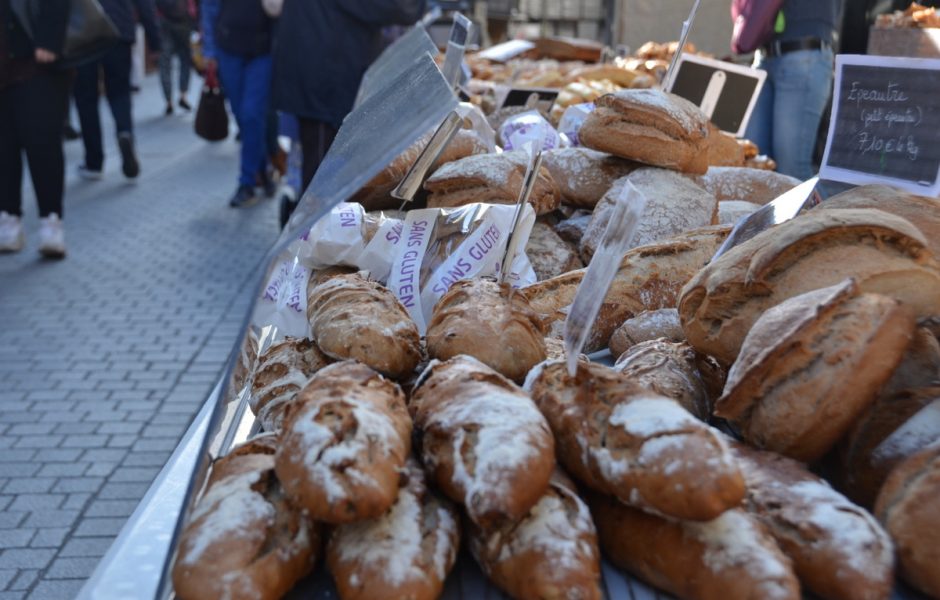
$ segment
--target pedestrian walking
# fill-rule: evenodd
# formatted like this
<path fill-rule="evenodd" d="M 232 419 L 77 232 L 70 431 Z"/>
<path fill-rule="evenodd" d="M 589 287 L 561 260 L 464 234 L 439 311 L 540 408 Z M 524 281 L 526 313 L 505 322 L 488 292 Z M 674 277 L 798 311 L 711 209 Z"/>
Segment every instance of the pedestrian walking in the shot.
<path fill-rule="evenodd" d="M 54 64 L 63 50 L 69 14 L 69 0 L 42 0 L 36 22 L 32 24 L 33 40 L 13 15 L 9 0 L 0 0 L 0 252 L 17 252 L 25 246 L 25 237 L 22 222 L 22 193 L 23 157 L 25 153 L 38 203 L 40 220 L 39 249 L 44 256 L 62 259 L 66 252 L 62 219 L 63 212 L 64 168 L 62 129 L 66 113 L 69 75 Z"/>
<path fill-rule="evenodd" d="M 190 37 L 196 22 L 196 8 L 194 0 L 157 0 L 156 4 L 161 34 L 161 52 L 159 62 L 160 77 L 166 105 L 165 114 L 170 116 L 173 112 L 173 56 L 177 57 L 179 64 L 179 75 L 178 79 L 179 93 L 178 105 L 187 112 L 192 108 L 187 98 L 192 62 L 190 43 Z"/>
<path fill-rule="evenodd" d="M 121 40 L 100 58 L 79 66 L 74 88 L 74 98 L 79 117 L 85 152 L 84 163 L 78 167 L 82 178 L 93 180 L 102 179 L 104 158 L 99 108 L 99 89 L 100 77 L 103 73 L 105 94 L 116 126 L 118 144 L 122 161 L 122 172 L 127 178 L 134 179 L 139 175 L 140 167 L 136 154 L 133 132 L 131 88 L 132 49 L 135 39 L 136 20 L 134 11 L 145 29 L 147 41 L 151 51 L 159 51 L 160 41 L 153 0 L 100 0 L 101 7 L 118 29 Z"/>
<path fill-rule="evenodd" d="M 240 165 L 237 188 L 228 204 L 233 207 L 249 206 L 260 198 L 256 190 L 257 183 L 263 184 L 266 195 L 271 196 L 277 191 L 269 180 L 268 168 L 267 130 L 269 115 L 268 108 L 270 96 L 272 63 L 271 54 L 274 22 L 264 10 L 260 0 L 202 0 L 201 9 L 203 51 L 210 69 L 217 68 L 223 88 L 236 119 L 241 137 Z"/>

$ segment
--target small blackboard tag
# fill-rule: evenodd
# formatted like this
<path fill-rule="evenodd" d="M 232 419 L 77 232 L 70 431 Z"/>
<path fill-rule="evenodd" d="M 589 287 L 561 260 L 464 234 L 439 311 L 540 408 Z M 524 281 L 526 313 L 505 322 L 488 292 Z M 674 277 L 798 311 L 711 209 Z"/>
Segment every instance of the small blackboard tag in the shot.
<path fill-rule="evenodd" d="M 532 93 L 537 96 L 538 105 L 547 111 L 555 101 L 560 92 L 560 89 L 544 88 L 536 88 L 532 87 L 528 88 L 519 87 L 510 89 L 500 107 L 519 106 L 526 106 Z"/>
<path fill-rule="evenodd" d="M 836 61 L 836 72 L 832 115 L 826 149 L 820 173 L 821 177 L 859 185 L 873 183 L 886 184 L 921 195 L 940 196 L 940 59 L 923 59 L 846 55 L 838 55 Z"/>

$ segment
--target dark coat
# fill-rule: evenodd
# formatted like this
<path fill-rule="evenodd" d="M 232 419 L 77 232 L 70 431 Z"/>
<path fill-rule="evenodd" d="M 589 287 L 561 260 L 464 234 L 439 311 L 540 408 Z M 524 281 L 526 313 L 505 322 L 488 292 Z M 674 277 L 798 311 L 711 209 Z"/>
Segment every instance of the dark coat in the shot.
<path fill-rule="evenodd" d="M 300 117 L 325 122 L 337 129 L 353 105 L 362 76 L 379 51 L 381 27 L 395 24 L 412 24 L 420 18 L 426 7 L 426 0 L 285 0 L 274 44 L 273 105 L 277 109 Z"/>
<path fill-rule="evenodd" d="M 120 35 L 121 40 L 127 43 L 134 43 L 136 36 L 136 22 L 139 20 L 145 31 L 148 45 L 152 51 L 159 50 L 160 34 L 156 19 L 156 14 L 153 0 L 99 0 L 101 7 L 115 25 Z"/>
<path fill-rule="evenodd" d="M 42 48 L 61 56 L 64 45 L 68 22 L 70 5 L 68 0 L 45 0 L 40 3 L 40 12 L 34 25 L 36 40 L 31 40 L 12 13 L 9 0 L 0 0 L 0 24 L 5 27 L 7 59 L 25 59 L 32 60 L 36 48 Z"/>

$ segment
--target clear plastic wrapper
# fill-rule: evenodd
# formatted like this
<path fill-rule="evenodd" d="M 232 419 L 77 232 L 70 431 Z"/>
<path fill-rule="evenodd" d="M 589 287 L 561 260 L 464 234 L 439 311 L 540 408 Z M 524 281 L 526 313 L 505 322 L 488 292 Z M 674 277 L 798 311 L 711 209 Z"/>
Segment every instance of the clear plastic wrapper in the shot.
<path fill-rule="evenodd" d="M 533 110 L 516 115 L 505 120 L 500 128 L 499 137 L 504 142 L 503 151 L 522 149 L 526 143 L 534 142 L 536 145 L 540 144 L 543 151 L 561 147 L 561 140 L 556 129 L 537 111 Z"/>
<path fill-rule="evenodd" d="M 580 146 L 579 135 L 579 131 L 587 117 L 594 111 L 595 107 L 593 102 L 576 104 L 568 107 L 563 114 L 559 122 L 558 130 L 561 137 L 570 146 Z"/>

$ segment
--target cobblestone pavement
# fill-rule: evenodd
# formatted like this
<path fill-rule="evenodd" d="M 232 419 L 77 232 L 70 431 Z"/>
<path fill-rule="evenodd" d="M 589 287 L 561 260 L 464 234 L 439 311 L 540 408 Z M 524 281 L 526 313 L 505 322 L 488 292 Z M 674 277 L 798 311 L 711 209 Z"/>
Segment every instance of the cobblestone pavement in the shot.
<path fill-rule="evenodd" d="M 71 598 L 77 593 L 159 471 L 215 382 L 249 306 L 248 289 L 262 256 L 277 236 L 276 205 L 271 200 L 249 209 L 233 210 L 226 203 L 236 184 L 237 146 L 233 139 L 213 146 L 194 137 L 191 116 L 165 117 L 156 76 L 148 76 L 134 106 L 142 174 L 137 184 L 124 181 L 110 130 L 104 181 L 80 182 L 74 172 L 82 157 L 81 142 L 66 142 L 68 176 L 65 211 L 68 258 L 60 262 L 42 262 L 36 249 L 37 210 L 31 196 L 25 202 L 28 248 L 17 255 L 0 255 L 0 600 Z M 110 114 L 102 103 L 102 122 L 110 126 Z"/>

